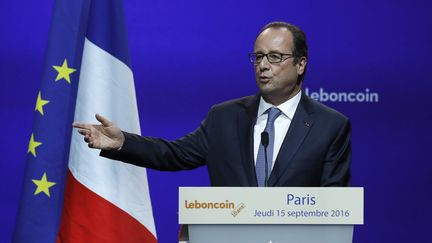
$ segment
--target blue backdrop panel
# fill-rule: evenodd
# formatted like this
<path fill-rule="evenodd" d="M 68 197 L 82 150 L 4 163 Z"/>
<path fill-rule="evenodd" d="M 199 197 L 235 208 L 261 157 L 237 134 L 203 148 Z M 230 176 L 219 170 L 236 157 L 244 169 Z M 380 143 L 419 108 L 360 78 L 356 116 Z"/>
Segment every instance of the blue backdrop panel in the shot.
<path fill-rule="evenodd" d="M 254 38 L 262 26 L 271 21 L 280 20 L 291 22 L 303 28 L 307 35 L 310 49 L 309 65 L 305 85 L 309 94 L 349 116 L 353 127 L 353 151 L 352 170 L 354 186 L 365 186 L 365 225 L 356 227 L 354 242 L 426 242 L 430 226 L 432 198 L 432 164 L 429 156 L 432 114 L 430 94 L 432 40 L 430 12 L 432 1 L 376 1 L 364 0 L 342 1 L 338 0 L 320 1 L 201 1 L 197 0 L 181 1 L 170 0 L 152 1 L 124 0 L 128 36 L 143 134 L 171 139 L 176 139 L 195 129 L 213 104 L 226 100 L 256 93 L 253 69 L 246 56 L 253 50 Z M 2 132 L 0 182 L 0 242 L 10 242 L 21 190 L 28 143 L 32 128 L 35 102 L 41 77 L 51 15 L 54 0 L 44 1 L 4 1 L 0 10 L 0 26 L 3 34 L 0 41 L 0 125 Z M 196 170 L 172 173 L 149 170 L 149 181 L 159 241 L 163 243 L 175 242 L 177 235 L 177 186 L 209 185 L 206 168 Z"/>

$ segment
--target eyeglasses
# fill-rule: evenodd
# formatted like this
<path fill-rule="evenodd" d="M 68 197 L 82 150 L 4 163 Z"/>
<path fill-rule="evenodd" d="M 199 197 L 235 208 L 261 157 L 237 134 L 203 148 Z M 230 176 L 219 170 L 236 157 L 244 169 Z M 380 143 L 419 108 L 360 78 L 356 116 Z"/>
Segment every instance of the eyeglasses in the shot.
<path fill-rule="evenodd" d="M 272 52 L 272 53 L 265 54 L 261 53 L 250 53 L 249 55 L 249 59 L 251 63 L 256 64 L 260 64 L 264 57 L 267 57 L 268 62 L 272 64 L 275 64 L 280 63 L 290 58 L 294 57 L 294 55 L 292 54 L 288 54 Z"/>

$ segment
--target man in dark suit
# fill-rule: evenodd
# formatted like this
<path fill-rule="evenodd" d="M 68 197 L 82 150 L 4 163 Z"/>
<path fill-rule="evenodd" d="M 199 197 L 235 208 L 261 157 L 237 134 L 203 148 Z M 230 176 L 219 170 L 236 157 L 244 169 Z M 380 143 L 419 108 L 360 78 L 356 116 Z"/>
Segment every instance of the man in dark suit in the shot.
<path fill-rule="evenodd" d="M 300 90 L 306 70 L 308 54 L 305 35 L 298 27 L 284 22 L 274 22 L 265 26 L 255 40 L 254 53 L 250 53 L 250 60 L 254 64 L 257 84 L 260 92 L 254 96 L 246 97 L 213 106 L 199 128 L 180 139 L 172 142 L 161 139 L 140 136 L 123 132 L 115 125 L 100 115 L 95 116 L 102 125 L 74 124 L 91 148 L 103 149 L 100 155 L 129 163 L 159 170 L 178 170 L 191 169 L 207 164 L 211 185 L 216 186 L 350 186 L 350 176 L 351 145 L 350 141 L 351 129 L 349 121 L 344 115 L 309 98 Z"/>

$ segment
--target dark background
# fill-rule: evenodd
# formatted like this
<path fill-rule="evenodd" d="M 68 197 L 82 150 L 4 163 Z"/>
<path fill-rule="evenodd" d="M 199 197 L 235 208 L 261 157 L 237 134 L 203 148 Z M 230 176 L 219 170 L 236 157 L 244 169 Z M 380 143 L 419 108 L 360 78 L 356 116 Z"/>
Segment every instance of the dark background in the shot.
<path fill-rule="evenodd" d="M 400 0 L 386 1 L 354 0 L 308 1 L 263 1 L 191 0 L 187 1 L 165 0 L 154 1 L 124 0 L 132 69 L 134 71 L 142 134 L 174 140 L 195 129 L 213 104 L 226 100 L 257 93 L 252 68 L 246 55 L 253 50 L 254 38 L 262 26 L 271 21 L 280 20 L 291 22 L 303 28 L 307 35 L 310 49 L 309 65 L 305 85 L 311 91 L 317 91 L 321 88 L 329 92 L 365 92 L 365 88 L 379 94 L 379 102 L 325 102 L 350 117 L 353 128 L 353 156 L 352 163 L 353 185 L 365 187 L 365 226 L 356 226 L 354 242 L 426 242 L 429 235 L 432 199 L 432 161 L 429 156 L 432 117 L 430 92 L 432 71 L 430 58 L 432 53 L 431 16 L 432 2 Z M 23 0 L 19 1 L 2 1 L 0 12 L 0 125 L 1 132 L 0 159 L 0 242 L 10 242 L 15 222 L 29 139 L 32 129 L 35 103 L 40 82 L 53 4 L 54 0 L 38 1 Z M 177 235 L 177 208 L 178 186 L 204 186 L 209 184 L 206 168 L 174 173 L 149 170 L 148 175 L 158 238 L 161 243 L 175 242 Z"/>

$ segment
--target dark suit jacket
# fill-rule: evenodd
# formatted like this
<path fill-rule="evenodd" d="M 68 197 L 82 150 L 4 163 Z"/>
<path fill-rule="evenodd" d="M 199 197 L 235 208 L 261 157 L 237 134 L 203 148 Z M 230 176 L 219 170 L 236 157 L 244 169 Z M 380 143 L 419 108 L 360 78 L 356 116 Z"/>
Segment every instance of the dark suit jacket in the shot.
<path fill-rule="evenodd" d="M 180 139 L 173 142 L 157 138 L 143 137 L 125 132 L 125 141 L 120 151 L 101 151 L 102 156 L 153 169 L 173 171 L 177 170 L 192 169 L 203 165 L 207 165 L 212 186 L 257 186 L 253 154 L 253 132 L 259 104 L 259 95 L 242 98 L 213 106 L 206 118 L 196 130 Z M 350 170 L 351 147 L 350 138 L 351 130 L 349 120 L 340 113 L 321 104 L 303 94 L 269 177 L 269 186 L 287 187 L 292 186 L 348 186 L 350 182 Z"/>

